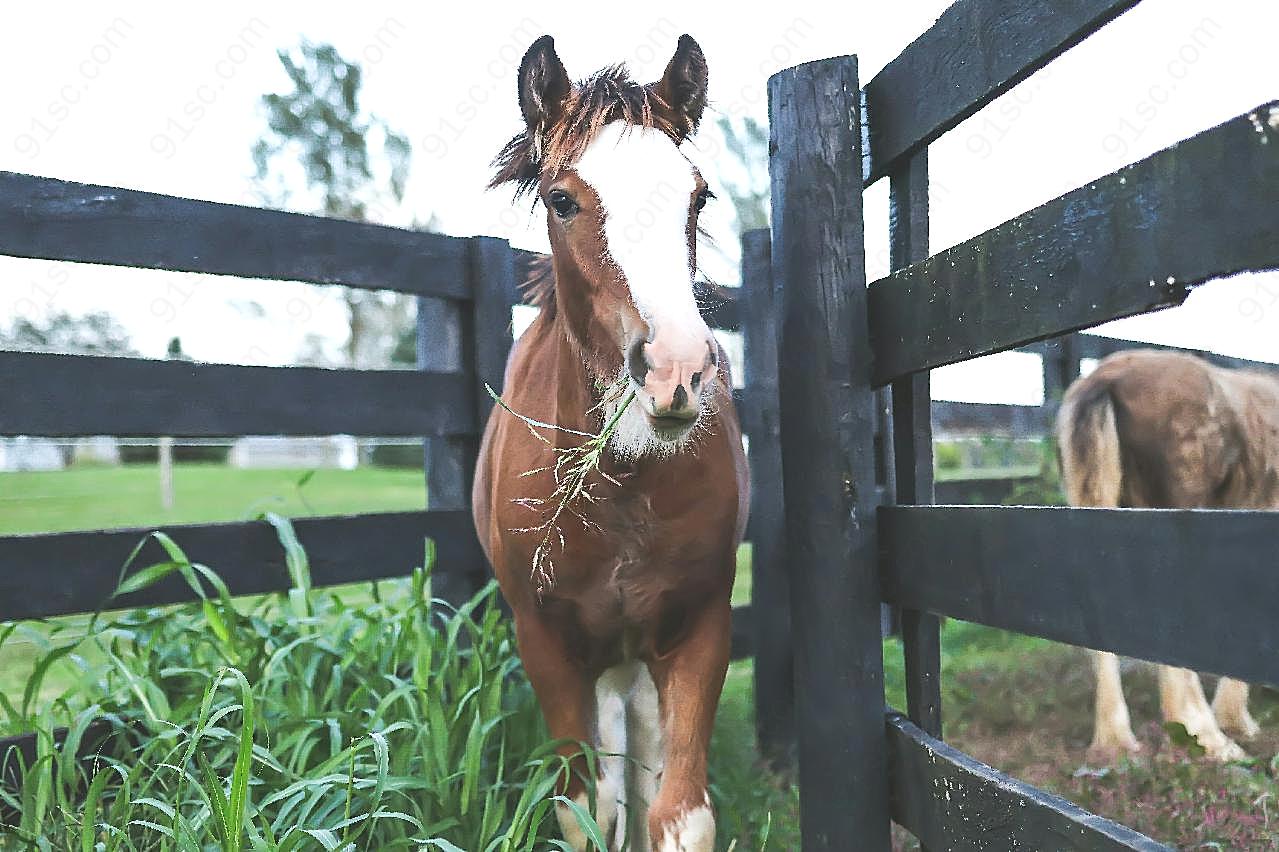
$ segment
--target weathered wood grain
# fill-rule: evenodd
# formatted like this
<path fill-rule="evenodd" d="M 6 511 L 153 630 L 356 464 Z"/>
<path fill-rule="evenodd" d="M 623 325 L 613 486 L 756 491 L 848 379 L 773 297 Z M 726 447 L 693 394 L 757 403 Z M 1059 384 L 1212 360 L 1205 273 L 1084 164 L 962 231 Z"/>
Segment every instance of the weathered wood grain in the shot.
<path fill-rule="evenodd" d="M 338 434 L 389 436 L 471 434 L 476 428 L 469 387 L 461 377 L 408 371 L 362 371 L 293 367 L 254 367 L 188 362 L 38 353 L 0 352 L 0 434 L 56 436 L 98 435 L 143 436 L 331 435 Z"/>
<path fill-rule="evenodd" d="M 789 68 L 769 78 L 773 281 L 780 295 L 779 357 L 782 451 L 795 655 L 803 848 L 807 850 L 889 850 L 886 761 L 881 710 L 883 697 L 882 650 L 874 516 L 877 499 L 874 442 L 875 394 L 871 387 L 861 209 L 860 132 L 856 58 L 842 57 Z"/>
<path fill-rule="evenodd" d="M 903 157 L 919 150 L 1135 4 L 1135 0 L 960 0 L 949 7 L 934 24 L 865 85 L 869 145 L 864 157 L 867 183 L 887 174 Z"/>
<path fill-rule="evenodd" d="M 315 587 L 400 576 L 423 564 L 426 538 L 435 541 L 436 578 L 445 577 L 461 563 L 477 558 L 479 547 L 467 512 L 434 511 L 385 513 L 297 519 L 293 523 L 298 537 L 308 555 Z M 108 603 L 131 551 L 149 534 L 149 529 L 131 529 L 25 535 L 0 537 L 0 622 L 90 612 Z M 284 553 L 273 527 L 264 521 L 174 526 L 162 528 L 192 560 L 215 569 L 235 595 L 265 593 L 290 588 Z M 196 597 L 188 585 L 175 574 L 146 589 L 111 601 L 111 609 L 188 602 Z M 134 562 L 134 569 L 169 559 L 153 539 L 146 544 Z"/>
<path fill-rule="evenodd" d="M 925 371 L 896 380 L 891 385 L 896 504 L 929 504 L 933 502 L 932 420 L 930 402 L 930 377 Z M 933 736 L 940 737 L 942 732 L 940 649 L 940 621 L 934 614 L 913 609 L 902 609 L 900 616 L 908 713 L 913 721 Z M 928 256 L 929 233 L 928 161 L 926 149 L 904 161 L 890 176 L 890 263 L 894 270 Z"/>
<path fill-rule="evenodd" d="M 1263 106 L 1045 204 L 987 232 L 870 285 L 870 307 L 876 383 L 884 383 L 910 373 L 987 354 L 1111 320 L 1182 303 L 1193 286 L 1211 278 L 1246 271 L 1279 267 L 1279 104 Z"/>
<path fill-rule="evenodd" d="M 1251 682 L 1279 683 L 1279 572 L 1274 570 L 1275 542 L 1279 540 L 1279 512 L 1204 510 L 1104 509 L 1051 507 L 898 506 L 879 513 L 886 600 L 905 606 L 1077 645 L 1239 678 Z"/>
<path fill-rule="evenodd" d="M 1004 852 L 1008 850 L 1076 850 L 1080 852 L 1106 852 L 1110 850 L 1140 850 L 1144 852 L 1168 852 L 1171 848 L 1116 823 L 1095 815 L 1063 799 L 1012 778 L 935 739 L 903 716 L 890 712 L 887 721 L 891 774 L 893 819 L 914 834 L 926 847 L 951 852 Z"/>
<path fill-rule="evenodd" d="M 779 399 L 778 392 L 777 309 L 771 271 L 770 234 L 762 229 L 743 234 L 741 261 L 745 379 L 751 392 L 739 410 L 748 429 L 751 484 L 750 526 L 752 590 L 755 660 L 754 664 L 756 728 L 761 753 L 779 769 L 793 767 L 796 743 L 793 652 L 790 622 L 789 558 L 786 552 Z"/>
<path fill-rule="evenodd" d="M 462 298 L 469 296 L 465 272 L 465 241 L 437 234 L 235 205 L 216 203 L 0 171 L 0 255 L 339 285 Z"/>

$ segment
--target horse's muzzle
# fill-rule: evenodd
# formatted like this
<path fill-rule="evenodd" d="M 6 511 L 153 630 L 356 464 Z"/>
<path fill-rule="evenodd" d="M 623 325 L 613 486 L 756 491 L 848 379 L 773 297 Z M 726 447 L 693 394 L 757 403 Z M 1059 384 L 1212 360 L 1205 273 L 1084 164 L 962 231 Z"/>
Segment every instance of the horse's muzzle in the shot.
<path fill-rule="evenodd" d="M 700 417 L 703 398 L 710 389 L 718 371 L 718 347 L 707 329 L 705 336 L 684 334 L 664 336 L 659 332 L 652 341 L 636 340 L 628 347 L 626 359 L 628 372 L 640 394 L 640 403 L 655 434 L 666 440 L 675 440 L 687 433 Z"/>

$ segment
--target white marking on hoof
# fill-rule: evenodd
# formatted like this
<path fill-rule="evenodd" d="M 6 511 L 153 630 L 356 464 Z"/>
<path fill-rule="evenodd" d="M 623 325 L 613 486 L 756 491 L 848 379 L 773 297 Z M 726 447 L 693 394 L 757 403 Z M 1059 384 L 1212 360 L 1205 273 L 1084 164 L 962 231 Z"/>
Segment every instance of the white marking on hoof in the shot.
<path fill-rule="evenodd" d="M 648 807 L 657 797 L 663 762 L 663 735 L 657 691 L 647 667 L 641 664 L 635 680 L 635 686 L 630 699 L 630 749 L 629 753 L 634 795 L 632 806 L 634 812 L 632 848 L 646 852 L 652 848 L 648 830 Z"/>
<path fill-rule="evenodd" d="M 707 803 L 687 811 L 666 828 L 659 852 L 713 852 L 715 839 L 715 820 L 708 798 Z"/>
<path fill-rule="evenodd" d="M 620 849 L 626 834 L 627 813 L 626 786 L 628 744 L 626 702 L 634 681 L 633 664 L 625 664 L 605 671 L 596 682 L 598 756 L 600 773 L 596 789 L 597 806 L 596 819 L 610 849 Z"/>
<path fill-rule="evenodd" d="M 1260 733 L 1260 727 L 1250 714 L 1247 706 L 1249 689 L 1247 684 L 1224 676 L 1219 682 L 1212 705 L 1213 714 L 1223 732 L 1233 734 L 1242 739 L 1252 739 Z"/>
<path fill-rule="evenodd" d="M 1206 755 L 1209 759 L 1223 763 L 1245 760 L 1249 757 L 1242 747 L 1217 729 L 1214 723 L 1213 729 L 1196 734 L 1196 739 L 1205 749 Z"/>
<path fill-rule="evenodd" d="M 589 839 L 581 827 L 574 812 L 562 802 L 556 802 L 555 807 L 557 819 L 560 826 L 562 838 L 576 852 L 586 852 L 590 847 Z M 585 810 L 589 808 L 587 797 L 585 791 L 574 798 L 574 802 Z"/>

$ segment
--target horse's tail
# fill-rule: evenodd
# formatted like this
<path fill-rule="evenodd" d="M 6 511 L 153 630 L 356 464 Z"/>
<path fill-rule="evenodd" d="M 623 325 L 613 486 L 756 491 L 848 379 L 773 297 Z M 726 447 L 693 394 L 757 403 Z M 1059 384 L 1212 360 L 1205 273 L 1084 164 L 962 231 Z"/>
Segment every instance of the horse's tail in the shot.
<path fill-rule="evenodd" d="M 1056 430 L 1063 483 L 1068 503 L 1075 506 L 1116 507 L 1120 505 L 1123 482 L 1121 451 L 1111 390 L 1107 382 L 1094 377 L 1078 381 L 1067 390 L 1058 414 Z"/>

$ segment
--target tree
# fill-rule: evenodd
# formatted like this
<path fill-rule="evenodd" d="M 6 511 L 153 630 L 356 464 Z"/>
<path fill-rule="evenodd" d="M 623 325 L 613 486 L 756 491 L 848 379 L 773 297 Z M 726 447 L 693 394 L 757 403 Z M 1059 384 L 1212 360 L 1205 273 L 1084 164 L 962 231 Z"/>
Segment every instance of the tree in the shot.
<path fill-rule="evenodd" d="M 770 186 L 768 168 L 768 129 L 747 115 L 739 123 L 724 117 L 718 120 L 717 125 L 724 138 L 726 148 L 731 158 L 729 168 L 720 170 L 718 177 L 734 208 L 739 236 L 747 230 L 769 227 Z"/>
<path fill-rule="evenodd" d="M 387 213 L 402 201 L 412 152 L 407 138 L 391 129 L 386 122 L 364 111 L 360 104 L 362 73 L 360 66 L 343 58 L 332 45 L 303 42 L 296 51 L 278 51 L 278 57 L 292 84 L 292 92 L 265 94 L 262 101 L 268 129 L 252 150 L 260 192 L 267 203 L 282 207 L 292 198 L 299 174 L 309 196 L 300 205 L 327 216 L 362 221 L 385 219 Z M 342 297 L 348 310 L 349 336 L 344 351 L 350 366 L 385 367 L 406 325 L 412 324 L 412 300 L 407 296 L 342 288 Z"/>
<path fill-rule="evenodd" d="M 75 317 L 63 310 L 51 314 L 41 322 L 23 317 L 16 318 L 7 330 L 0 329 L 0 349 L 21 351 L 54 352 L 81 354 L 136 355 L 127 332 L 111 315 L 105 312 L 93 312 Z"/>

